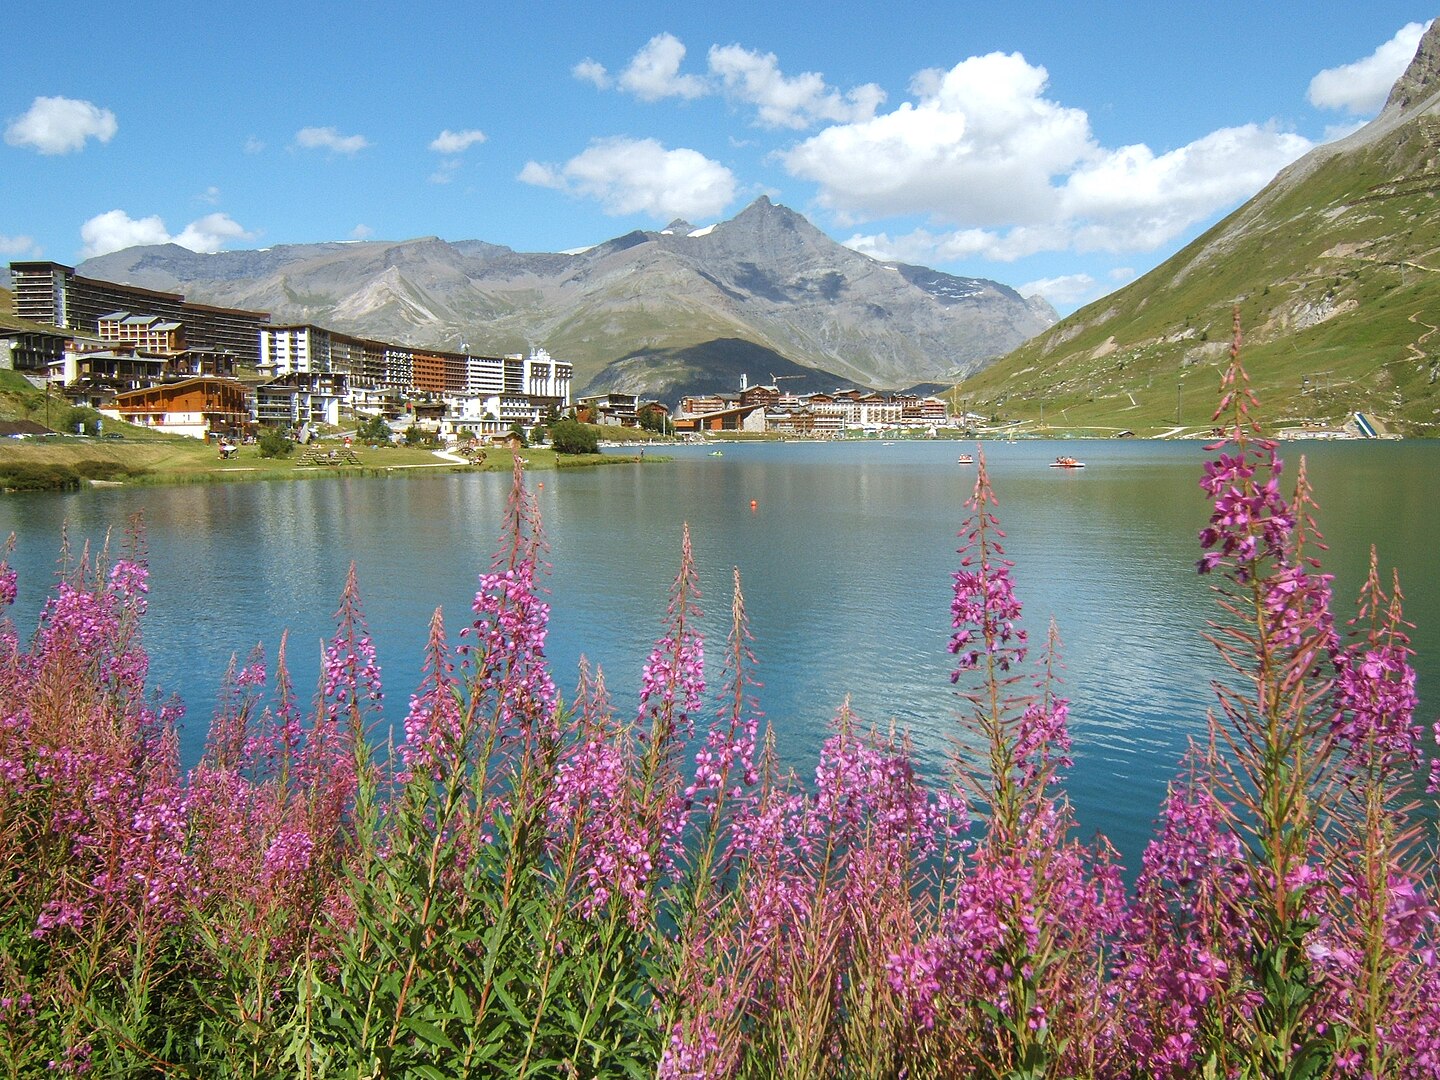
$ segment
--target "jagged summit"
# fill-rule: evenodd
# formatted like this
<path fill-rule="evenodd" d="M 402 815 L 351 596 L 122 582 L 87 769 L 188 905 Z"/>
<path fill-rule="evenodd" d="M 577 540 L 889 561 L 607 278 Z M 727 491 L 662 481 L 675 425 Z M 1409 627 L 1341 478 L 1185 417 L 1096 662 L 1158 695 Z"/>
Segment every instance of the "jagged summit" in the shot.
<path fill-rule="evenodd" d="M 1389 94 L 1381 115 L 1394 111 L 1402 112 L 1425 101 L 1440 90 L 1440 18 L 1433 21 L 1422 38 L 1415 56 Z"/>
<path fill-rule="evenodd" d="M 913 267 L 896 268 L 840 245 L 798 213 L 761 196 L 733 218 L 698 230 L 681 218 L 660 231 L 637 230 L 571 253 L 526 253 L 476 240 L 449 242 L 437 238 L 300 245 L 202 255 L 169 247 L 132 248 L 88 261 L 78 269 L 89 276 L 184 294 L 199 302 L 271 312 L 277 321 L 312 323 L 367 337 L 450 349 L 466 341 L 474 351 L 501 355 L 539 345 L 574 364 L 579 388 L 613 362 L 625 359 L 627 386 L 643 379 L 649 363 L 657 379 L 675 380 L 675 364 L 719 364 L 713 342 L 747 342 L 804 366 L 869 386 L 897 387 L 930 381 L 949 381 L 988 362 L 1054 322 L 1054 312 L 1028 304 L 1005 285 Z"/>

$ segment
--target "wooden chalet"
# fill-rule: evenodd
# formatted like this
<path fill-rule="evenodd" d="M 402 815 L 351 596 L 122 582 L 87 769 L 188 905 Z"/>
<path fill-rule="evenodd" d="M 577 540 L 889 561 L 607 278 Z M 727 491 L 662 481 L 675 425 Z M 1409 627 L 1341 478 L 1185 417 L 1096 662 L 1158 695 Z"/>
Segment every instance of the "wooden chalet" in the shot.
<path fill-rule="evenodd" d="M 248 390 L 236 380 L 207 377 L 199 377 L 178 382 L 161 384 L 117 394 L 110 408 L 105 410 L 132 424 L 201 439 L 225 437 L 239 439 L 252 428 Z"/>

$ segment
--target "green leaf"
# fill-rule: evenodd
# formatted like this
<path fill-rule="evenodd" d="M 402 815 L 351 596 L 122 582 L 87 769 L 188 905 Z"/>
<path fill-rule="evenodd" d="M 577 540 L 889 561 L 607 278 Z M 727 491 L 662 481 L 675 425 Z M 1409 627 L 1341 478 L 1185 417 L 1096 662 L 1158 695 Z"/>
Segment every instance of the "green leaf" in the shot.
<path fill-rule="evenodd" d="M 457 984 L 454 988 L 452 996 L 452 1008 L 456 1016 L 467 1026 L 473 1024 L 473 1011 L 469 998 L 465 992 L 463 986 Z"/>
<path fill-rule="evenodd" d="M 444 1047 L 452 1052 L 457 1052 L 457 1048 L 454 1043 L 444 1031 L 436 1024 L 413 1017 L 406 1017 L 403 1025 L 418 1035 L 432 1046 L 438 1045 Z"/>

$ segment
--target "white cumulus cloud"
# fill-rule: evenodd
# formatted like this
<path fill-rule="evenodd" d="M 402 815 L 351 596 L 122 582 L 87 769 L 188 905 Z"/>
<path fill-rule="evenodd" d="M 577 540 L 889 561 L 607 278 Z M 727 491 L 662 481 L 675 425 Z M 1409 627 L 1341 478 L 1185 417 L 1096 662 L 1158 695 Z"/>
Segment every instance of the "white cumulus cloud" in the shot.
<path fill-rule="evenodd" d="M 578 80 L 591 83 L 599 89 L 607 89 L 611 86 L 612 81 L 605 66 L 591 58 L 587 57 L 573 66 L 571 70 L 572 76 Z"/>
<path fill-rule="evenodd" d="M 105 144 L 116 134 L 119 127 L 114 113 L 83 100 L 43 96 L 35 98 L 29 110 L 9 125 L 5 132 L 5 141 L 11 145 L 32 147 L 42 154 L 55 155 L 79 151 L 91 137 Z"/>
<path fill-rule="evenodd" d="M 736 179 L 728 168 L 689 148 L 667 149 L 656 140 L 613 137 L 594 141 L 589 147 L 560 167 L 529 161 L 517 178 L 528 184 L 555 189 L 599 202 L 606 213 L 613 215 L 643 213 L 655 219 L 667 221 L 676 217 L 701 218 L 717 215 L 735 199 Z"/>
<path fill-rule="evenodd" d="M 588 57 L 572 67 L 571 76 L 604 90 L 614 85 L 648 102 L 674 97 L 691 100 L 716 94 L 755 108 L 757 125 L 769 128 L 803 129 L 825 122 L 850 123 L 870 119 L 886 98 L 885 91 L 871 82 L 843 92 L 827 84 L 821 73 L 807 72 L 792 76 L 782 72 L 777 55 L 750 49 L 739 44 L 713 45 L 708 52 L 708 69 L 705 75 L 680 73 L 688 49 L 670 32 L 652 37 L 633 57 L 615 80 L 600 62 Z"/>
<path fill-rule="evenodd" d="M 235 241 L 253 239 L 255 235 L 245 229 L 224 213 L 213 213 L 191 222 L 177 235 L 172 238 L 173 243 L 197 252 L 208 253 L 220 251 L 226 244 Z"/>
<path fill-rule="evenodd" d="M 865 121 L 831 126 L 794 147 L 782 157 L 791 174 L 820 184 L 822 204 L 860 219 L 921 212 L 937 219 L 980 226 L 1044 219 L 1052 214 L 1056 196 L 1050 181 L 1094 150 L 1088 119 L 1082 110 L 1065 108 L 1041 96 L 1048 76 L 1044 68 L 1029 65 L 1020 54 L 991 54 L 965 60 L 947 72 L 924 72 L 914 80 L 920 99 Z"/>
<path fill-rule="evenodd" d="M 1353 114 L 1368 115 L 1377 112 L 1383 105 L 1393 85 L 1403 73 L 1415 55 L 1420 41 L 1429 24 L 1414 22 L 1405 25 L 1391 38 L 1368 56 L 1350 63 L 1321 71 L 1310 82 L 1307 98 L 1315 107 L 1348 111 Z"/>
<path fill-rule="evenodd" d="M 368 141 L 361 135 L 342 136 L 335 127 L 306 127 L 296 132 L 295 141 L 298 146 L 308 149 L 324 149 L 336 153 L 352 156 L 370 145 Z"/>
<path fill-rule="evenodd" d="M 247 231 L 227 215 L 219 213 L 207 215 L 190 223 L 177 235 L 171 236 L 158 214 L 135 220 L 122 210 L 116 209 L 97 215 L 83 223 L 80 231 L 83 242 L 82 257 L 89 258 L 134 246 L 173 243 L 198 252 L 212 252 L 220 250 L 228 241 L 253 239 L 254 234 Z"/>
<path fill-rule="evenodd" d="M 0 235 L 0 255 L 12 259 L 22 259 L 39 256 L 40 250 L 31 236 L 14 236 Z"/>
<path fill-rule="evenodd" d="M 884 232 L 856 234 L 847 245 L 879 257 L 930 263 L 975 257 L 1009 262 L 1044 251 L 1148 251 L 1175 238 L 1188 228 L 1254 193 L 1287 164 L 1312 147 L 1308 139 L 1255 123 L 1217 131 L 1161 154 L 1142 144 L 1107 150 L 1096 142 L 1086 112 L 1046 98 L 1047 72 L 1015 53 L 968 58 L 947 71 L 922 71 L 910 84 L 915 99 L 868 120 L 831 126 L 791 148 L 782 158 L 790 174 L 819 184 L 819 201 L 850 223 L 916 215 L 934 225 L 896 236 Z"/>
<path fill-rule="evenodd" d="M 1096 280 L 1087 273 L 1073 274 L 1035 280 L 1016 287 L 1016 291 L 1026 297 L 1038 295 L 1043 297 L 1051 303 L 1060 306 L 1069 306 L 1091 298 L 1096 291 Z"/>
<path fill-rule="evenodd" d="M 472 129 L 452 132 L 447 129 L 441 132 L 429 145 L 429 149 L 439 153 L 452 155 L 462 153 L 471 146 L 486 141 L 488 137 L 481 131 Z"/>
<path fill-rule="evenodd" d="M 123 210 L 115 209 L 98 215 L 83 223 L 80 231 L 83 242 L 82 255 L 88 258 L 133 246 L 169 243 L 170 237 L 162 219 L 157 215 L 133 220 Z"/>
<path fill-rule="evenodd" d="M 820 73 L 807 72 L 793 77 L 782 74 L 775 53 L 764 54 L 733 44 L 711 47 L 708 57 L 710 71 L 719 79 L 726 93 L 733 98 L 757 107 L 759 124 L 767 127 L 801 129 L 822 121 L 853 122 L 870 119 L 885 99 L 885 92 L 876 84 L 866 84 L 843 94 L 828 86 Z"/>
<path fill-rule="evenodd" d="M 635 55 L 619 77 L 620 86 L 645 101 L 656 101 L 667 97 L 698 98 L 708 93 L 710 88 L 700 76 L 679 74 L 679 69 L 686 53 L 686 46 L 670 33 L 661 33 L 652 38 Z"/>
<path fill-rule="evenodd" d="M 978 257 L 994 261 L 1010 262 L 1045 251 L 1066 250 L 1070 245 L 1072 234 L 1061 226 L 1018 226 L 1004 231 L 976 228 L 941 231 L 918 229 L 904 235 L 893 237 L 886 233 L 854 235 L 844 245 L 881 260 L 927 264 L 962 261 Z"/>
<path fill-rule="evenodd" d="M 1178 235 L 1186 228 L 1258 191 L 1282 168 L 1312 148 L 1310 141 L 1300 136 L 1253 124 L 1218 130 L 1173 151 L 1157 155 L 1144 145 L 1122 147 L 1084 164 L 1070 175 L 1062 190 L 1061 214 L 1073 224 L 1076 250 L 1149 251 Z"/>

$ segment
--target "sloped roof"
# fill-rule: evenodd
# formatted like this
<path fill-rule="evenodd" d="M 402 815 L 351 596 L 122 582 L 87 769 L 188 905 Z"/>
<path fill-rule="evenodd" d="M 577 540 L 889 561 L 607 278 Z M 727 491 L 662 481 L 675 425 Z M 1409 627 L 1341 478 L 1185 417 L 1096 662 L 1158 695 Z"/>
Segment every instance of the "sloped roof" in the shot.
<path fill-rule="evenodd" d="M 31 435 L 54 434 L 53 430 L 33 420 L 19 419 L 17 420 L 0 420 L 0 437 L 9 437 L 17 435 Z"/>

